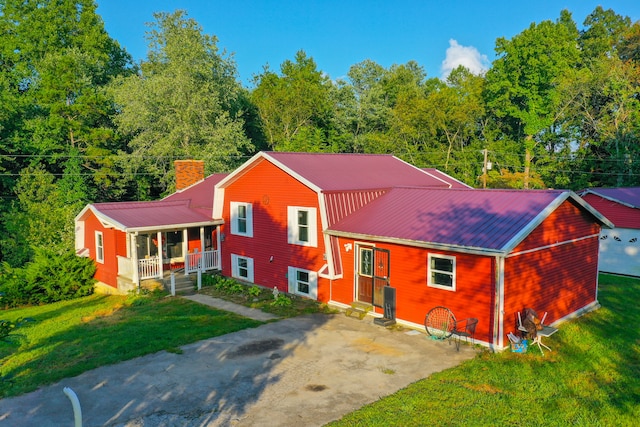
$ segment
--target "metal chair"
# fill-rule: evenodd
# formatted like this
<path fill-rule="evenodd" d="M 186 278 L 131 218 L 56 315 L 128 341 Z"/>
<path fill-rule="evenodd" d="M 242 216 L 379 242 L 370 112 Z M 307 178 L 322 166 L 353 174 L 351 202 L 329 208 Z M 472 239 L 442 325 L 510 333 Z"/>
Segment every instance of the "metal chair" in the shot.
<path fill-rule="evenodd" d="M 430 336 L 436 339 L 448 339 L 452 334 L 456 324 L 456 320 L 454 315 L 448 308 L 441 306 L 437 306 L 430 310 L 425 317 L 425 322 L 424 322 L 426 331 Z"/>
<path fill-rule="evenodd" d="M 474 341 L 475 330 L 478 322 L 478 318 L 468 318 L 462 320 L 456 321 L 452 333 L 456 338 L 455 340 L 456 346 L 456 350 L 459 351 L 461 337 L 464 337 L 467 342 L 470 337 L 473 345 Z"/>

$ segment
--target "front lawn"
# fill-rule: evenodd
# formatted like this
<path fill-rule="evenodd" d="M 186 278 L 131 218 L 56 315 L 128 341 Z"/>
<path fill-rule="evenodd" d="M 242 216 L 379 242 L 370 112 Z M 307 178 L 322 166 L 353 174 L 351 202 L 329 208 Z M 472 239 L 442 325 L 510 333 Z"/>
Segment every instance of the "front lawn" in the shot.
<path fill-rule="evenodd" d="M 137 296 L 116 296 L 96 295 L 42 306 L 0 311 L 0 319 L 14 322 L 20 318 L 33 318 L 34 322 L 28 322 L 13 331 L 13 342 L 0 342 L 0 397 L 12 396 L 32 391 L 40 386 L 52 383 L 97 367 L 115 363 L 163 350 L 179 352 L 179 347 L 186 344 L 256 326 L 263 323 L 179 298 L 167 298 L 162 293 Z"/>
<path fill-rule="evenodd" d="M 438 373 L 346 416 L 330 426 L 437 426 L 448 425 L 495 426 L 499 425 L 528 426 L 624 426 L 637 425 L 640 416 L 640 280 L 601 274 L 599 298 L 602 308 L 576 320 L 562 324 L 558 333 L 544 341 L 554 350 L 542 356 L 536 346 L 526 354 L 484 352 L 476 358 L 450 370 Z"/>

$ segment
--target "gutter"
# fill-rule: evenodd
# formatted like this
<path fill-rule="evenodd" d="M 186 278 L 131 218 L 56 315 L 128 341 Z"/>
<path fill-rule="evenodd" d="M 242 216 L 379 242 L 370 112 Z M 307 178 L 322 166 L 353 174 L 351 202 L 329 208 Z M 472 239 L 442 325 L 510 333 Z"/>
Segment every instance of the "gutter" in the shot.
<path fill-rule="evenodd" d="M 477 255 L 492 256 L 507 256 L 507 251 L 484 248 L 444 244 L 389 237 L 363 234 L 332 230 L 325 230 L 326 234 L 333 236 L 357 240 L 367 240 L 371 241 L 389 243 L 428 249 L 432 249 Z"/>

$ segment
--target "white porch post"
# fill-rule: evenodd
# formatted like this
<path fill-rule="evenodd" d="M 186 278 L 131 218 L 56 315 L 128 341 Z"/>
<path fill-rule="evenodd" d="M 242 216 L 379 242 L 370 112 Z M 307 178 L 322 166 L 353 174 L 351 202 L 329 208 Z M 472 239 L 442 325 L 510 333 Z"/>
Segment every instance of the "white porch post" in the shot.
<path fill-rule="evenodd" d="M 158 249 L 158 254 L 160 266 L 160 272 L 161 278 L 163 275 L 163 266 L 164 262 L 163 255 L 163 249 L 162 232 L 158 230 L 157 234 L 157 238 L 158 246 L 157 251 Z"/>
<path fill-rule="evenodd" d="M 131 246 L 130 251 L 131 251 L 132 273 L 132 278 L 133 282 L 139 290 L 140 285 L 140 281 L 138 263 L 137 239 L 137 233 L 130 233 L 131 238 L 129 240 Z"/>
<path fill-rule="evenodd" d="M 189 229 L 185 228 L 182 231 L 183 236 L 182 249 L 183 256 L 184 262 L 184 266 L 185 276 L 188 276 L 187 269 L 187 265 L 188 245 L 188 230 Z"/>
<path fill-rule="evenodd" d="M 222 256 L 221 236 L 220 229 L 220 225 L 216 225 L 216 243 L 218 262 L 218 266 L 219 270 L 222 270 L 221 260 Z"/>

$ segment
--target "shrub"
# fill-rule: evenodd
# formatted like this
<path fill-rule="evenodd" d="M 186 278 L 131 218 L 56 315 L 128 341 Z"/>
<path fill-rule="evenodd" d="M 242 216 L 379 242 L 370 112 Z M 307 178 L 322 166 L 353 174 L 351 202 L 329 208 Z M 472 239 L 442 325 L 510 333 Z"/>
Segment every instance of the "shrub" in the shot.
<path fill-rule="evenodd" d="M 278 294 L 278 296 L 269 304 L 275 307 L 288 307 L 292 305 L 292 302 L 290 298 L 283 294 Z"/>
<path fill-rule="evenodd" d="M 258 297 L 261 293 L 262 291 L 260 287 L 255 285 L 250 287 L 249 288 L 247 292 L 250 297 Z"/>
<path fill-rule="evenodd" d="M 95 265 L 91 259 L 78 257 L 71 251 L 60 254 L 48 250 L 38 249 L 33 261 L 27 264 L 22 268 L 14 268 L 3 262 L 0 271 L 0 291 L 2 295 L 0 303 L 3 307 L 14 307 L 26 305 L 35 305 L 71 299 L 89 295 L 93 292 Z"/>

